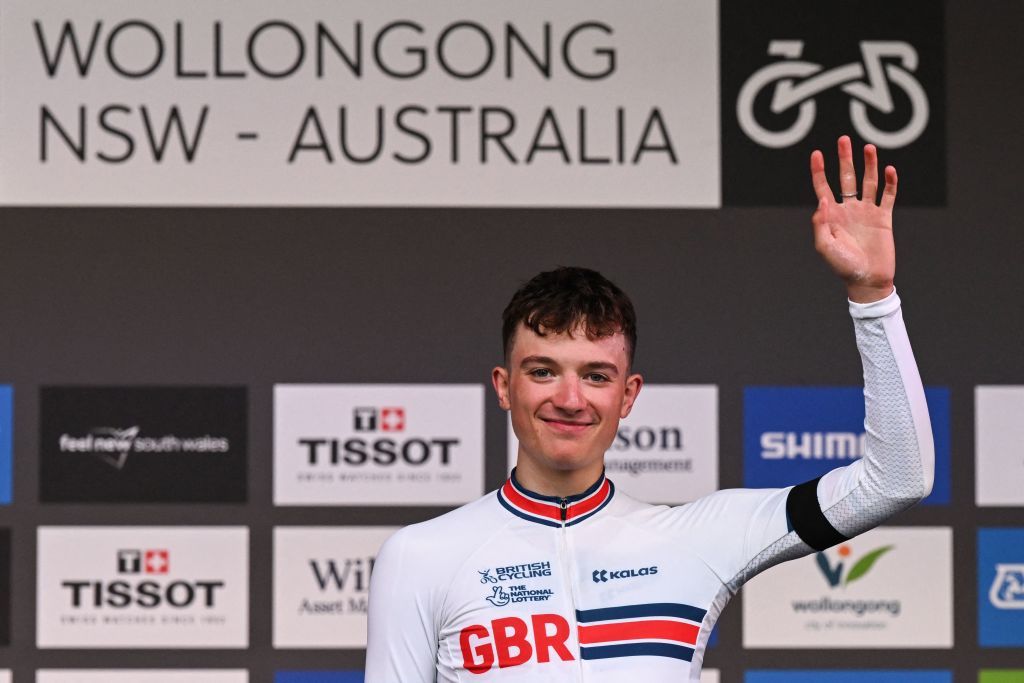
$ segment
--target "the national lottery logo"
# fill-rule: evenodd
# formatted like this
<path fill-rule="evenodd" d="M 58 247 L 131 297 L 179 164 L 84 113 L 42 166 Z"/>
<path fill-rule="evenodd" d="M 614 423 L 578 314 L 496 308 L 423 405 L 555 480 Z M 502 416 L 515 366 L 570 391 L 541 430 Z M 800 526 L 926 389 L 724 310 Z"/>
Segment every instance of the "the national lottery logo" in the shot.
<path fill-rule="evenodd" d="M 377 431 L 388 432 L 401 432 L 405 430 L 406 423 L 405 416 L 405 408 L 392 406 L 390 407 L 356 407 L 353 411 L 353 429 L 357 432 L 373 432 Z"/>
<path fill-rule="evenodd" d="M 484 599 L 494 607 L 503 607 L 511 603 L 538 602 L 545 602 L 554 596 L 554 590 L 547 588 L 530 588 L 524 585 L 513 585 L 508 587 L 496 586 L 492 587 L 492 594 Z"/>
<path fill-rule="evenodd" d="M 996 564 L 996 575 L 989 592 L 989 598 L 992 605 L 998 609 L 1005 609 L 1024 610 L 1024 564 Z"/>

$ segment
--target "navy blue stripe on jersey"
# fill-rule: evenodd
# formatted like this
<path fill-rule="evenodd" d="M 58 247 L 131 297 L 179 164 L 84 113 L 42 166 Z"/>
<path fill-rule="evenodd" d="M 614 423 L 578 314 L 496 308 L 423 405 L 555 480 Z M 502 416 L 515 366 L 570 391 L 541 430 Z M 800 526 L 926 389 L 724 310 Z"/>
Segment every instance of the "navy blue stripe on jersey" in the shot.
<path fill-rule="evenodd" d="M 580 648 L 580 655 L 582 660 L 591 660 L 635 656 L 652 656 L 669 657 L 687 661 L 691 661 L 694 652 L 693 648 L 666 643 L 656 643 L 642 642 Z"/>
<path fill-rule="evenodd" d="M 576 610 L 577 622 L 582 623 L 588 623 L 612 620 L 648 617 L 670 617 L 683 619 L 698 623 L 703 621 L 707 611 L 696 607 L 679 603 L 649 603 L 643 604 L 585 610 Z"/>
<path fill-rule="evenodd" d="M 606 506 L 608 505 L 614 496 L 615 490 L 614 483 L 608 479 L 609 491 L 607 498 L 596 508 L 591 512 L 585 515 L 573 519 L 566 523 L 566 526 L 572 526 L 592 517 L 602 510 Z"/>
<path fill-rule="evenodd" d="M 786 510 L 788 525 L 795 531 L 802 541 L 815 550 L 821 551 L 850 539 L 834 528 L 822 512 L 817 494 L 819 478 L 792 487 L 787 497 Z"/>
<path fill-rule="evenodd" d="M 528 521 L 556 528 L 560 528 L 562 524 L 539 516 L 532 515 L 522 512 L 509 503 L 504 497 L 499 489 L 497 492 L 497 497 L 502 506 L 506 508 L 511 513 L 516 516 Z"/>

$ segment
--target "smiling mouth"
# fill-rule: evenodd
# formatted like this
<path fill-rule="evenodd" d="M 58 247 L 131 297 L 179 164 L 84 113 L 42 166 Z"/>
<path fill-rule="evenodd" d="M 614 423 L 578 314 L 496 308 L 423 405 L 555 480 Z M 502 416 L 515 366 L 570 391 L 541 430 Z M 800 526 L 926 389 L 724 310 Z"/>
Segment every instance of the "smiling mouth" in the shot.
<path fill-rule="evenodd" d="M 541 418 L 545 423 L 560 431 L 575 432 L 583 431 L 586 428 L 593 425 L 595 423 L 587 422 L 577 422 L 564 420 Z"/>

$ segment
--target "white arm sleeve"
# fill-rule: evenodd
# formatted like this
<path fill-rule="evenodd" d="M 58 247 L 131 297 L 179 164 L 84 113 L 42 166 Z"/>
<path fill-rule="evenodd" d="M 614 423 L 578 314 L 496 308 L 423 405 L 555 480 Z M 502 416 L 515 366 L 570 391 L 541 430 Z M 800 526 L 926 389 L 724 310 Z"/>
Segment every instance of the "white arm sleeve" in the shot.
<path fill-rule="evenodd" d="M 368 622 L 368 645 L 366 658 L 365 683 L 432 683 L 436 680 L 437 632 L 435 621 L 437 585 L 418 580 L 424 576 L 422 557 L 418 568 L 415 563 L 415 552 L 410 547 L 407 530 L 401 530 L 389 539 L 378 554 L 371 577 Z"/>
<path fill-rule="evenodd" d="M 866 443 L 864 457 L 851 465 L 828 472 L 818 483 L 818 499 L 826 518 L 843 535 L 851 537 L 880 524 L 891 516 L 913 505 L 931 492 L 934 476 L 934 447 L 925 394 L 903 321 L 899 298 L 894 291 L 888 298 L 869 304 L 850 303 L 850 312 L 854 320 L 858 348 L 863 359 Z"/>

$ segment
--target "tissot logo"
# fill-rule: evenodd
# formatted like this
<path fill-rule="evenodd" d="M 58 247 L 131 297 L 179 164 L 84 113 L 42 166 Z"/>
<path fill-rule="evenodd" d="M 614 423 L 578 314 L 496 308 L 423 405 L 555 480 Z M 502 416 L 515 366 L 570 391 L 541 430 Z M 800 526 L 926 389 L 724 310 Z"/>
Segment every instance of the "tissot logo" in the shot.
<path fill-rule="evenodd" d="M 482 494 L 483 462 L 483 387 L 451 385 L 425 386 L 389 385 L 279 385 L 275 387 L 275 501 L 279 504 L 444 504 L 465 502 Z"/>
<path fill-rule="evenodd" d="M 241 387 L 44 387 L 41 393 L 40 460 L 40 497 L 45 502 L 245 502 L 246 496 L 247 422 L 247 391 Z"/>
<path fill-rule="evenodd" d="M 859 387 L 747 387 L 744 392 L 744 485 L 753 488 L 787 486 L 819 477 L 834 468 L 847 465 L 864 455 L 868 443 L 864 428 L 864 404 L 863 389 Z M 929 387 L 925 389 L 935 446 L 935 480 L 932 493 L 924 500 L 924 504 L 947 504 L 950 499 L 950 472 L 949 389 Z"/>
<path fill-rule="evenodd" d="M 752 5 L 738 0 L 722 0 L 720 5 L 722 50 L 722 148 L 723 202 L 727 205 L 799 205 L 813 199 L 805 177 L 806 157 L 813 147 L 833 150 L 838 132 L 851 132 L 857 145 L 870 142 L 880 147 L 883 161 L 914 173 L 915 188 L 900 188 L 902 205 L 944 205 L 946 174 L 945 158 L 944 3 L 892 5 L 884 0 L 859 0 L 853 13 L 847 5 L 790 0 Z M 843 25 L 841 37 L 830 28 Z M 884 11 L 886 22 L 875 20 Z"/>
<path fill-rule="evenodd" d="M 395 432 L 402 432 L 405 428 L 405 409 L 400 407 L 388 407 L 380 408 L 356 407 L 354 411 L 354 430 L 360 432 L 374 431 Z"/>
<path fill-rule="evenodd" d="M 167 647 L 200 646 L 244 647 L 247 643 L 248 568 L 248 536 L 245 528 L 197 527 L 41 527 L 39 533 L 38 639 L 40 647 Z M 151 547 L 138 541 L 151 541 Z"/>
<path fill-rule="evenodd" d="M 305 648 L 365 647 L 369 584 L 377 553 L 383 541 L 396 530 L 391 527 L 278 527 L 274 531 L 274 647 Z"/>

